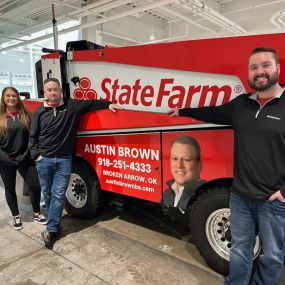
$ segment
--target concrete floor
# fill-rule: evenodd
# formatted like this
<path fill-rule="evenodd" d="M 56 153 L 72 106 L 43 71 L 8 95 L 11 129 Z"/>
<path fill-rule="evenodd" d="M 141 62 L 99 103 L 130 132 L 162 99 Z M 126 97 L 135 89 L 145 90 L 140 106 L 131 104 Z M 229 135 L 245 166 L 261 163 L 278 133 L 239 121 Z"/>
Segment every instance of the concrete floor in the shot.
<path fill-rule="evenodd" d="M 32 220 L 32 213 L 28 197 L 22 197 L 22 181 L 18 178 L 18 189 L 19 205 L 24 224 L 23 230 L 15 231 L 12 227 L 11 217 L 4 196 L 4 190 L 0 187 L 0 285 L 7 285 L 69 285 L 73 284 L 80 285 L 99 285 L 108 284 L 131 285 L 136 284 L 161 285 L 174 284 L 181 285 L 185 284 L 190 285 L 198 284 L 217 285 L 223 284 L 223 278 L 208 268 L 205 262 L 196 249 L 189 241 L 187 229 L 180 227 L 168 220 L 164 220 L 163 216 L 150 214 L 150 209 L 136 205 L 126 205 L 123 211 L 120 204 L 106 206 L 105 210 L 98 219 L 85 221 L 73 218 L 65 213 L 62 222 L 63 228 L 62 237 L 55 245 L 52 251 L 46 249 L 43 245 L 40 234 L 45 228 Z M 283 276 L 282 280 L 279 284 L 285 284 Z"/>
<path fill-rule="evenodd" d="M 15 231 L 12 227 L 11 215 L 6 204 L 3 187 L 0 192 L 0 285 L 7 285 L 13 284 L 22 285 L 69 285 L 74 284 L 78 285 L 129 284 L 155 284 L 159 285 L 164 284 L 194 285 L 198 284 L 217 285 L 223 283 L 223 278 L 208 268 L 194 246 L 188 242 L 189 236 L 176 230 L 167 229 L 167 225 L 157 218 L 151 219 L 149 215 L 141 209 L 135 209 L 131 207 L 126 211 L 117 206 L 108 206 L 100 218 L 86 221 L 73 218 L 66 214 L 63 217 L 63 232 L 62 237 L 55 245 L 52 251 L 46 249 L 43 245 L 40 234 L 45 228 L 32 220 L 32 213 L 28 197 L 23 197 L 22 192 L 18 190 L 19 205 L 25 227 L 20 231 Z M 139 220 L 148 220 L 145 224 Z M 22 189 L 20 182 L 17 189 Z"/>

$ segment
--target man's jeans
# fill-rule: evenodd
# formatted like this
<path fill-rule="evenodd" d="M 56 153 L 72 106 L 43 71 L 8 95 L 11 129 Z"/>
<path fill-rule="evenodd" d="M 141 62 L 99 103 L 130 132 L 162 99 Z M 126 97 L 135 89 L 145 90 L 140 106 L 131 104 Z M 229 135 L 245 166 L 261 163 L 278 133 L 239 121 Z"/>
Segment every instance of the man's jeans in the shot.
<path fill-rule="evenodd" d="M 225 280 L 225 285 L 245 285 L 249 284 L 260 285 L 276 285 L 282 271 L 285 251 L 285 203 L 275 200 L 271 202 L 269 200 L 263 201 L 244 198 L 236 194 L 231 194 L 230 202 L 231 216 L 231 225 L 232 245 L 230 253 L 230 274 Z M 257 268 L 251 281 L 250 280 L 252 270 L 253 258 L 253 251 L 255 243 L 255 238 L 258 233 L 261 244 L 261 251 L 258 260 Z"/>
<path fill-rule="evenodd" d="M 38 173 L 40 183 L 42 191 L 44 196 L 46 206 L 48 213 L 47 232 L 58 232 L 65 200 L 65 193 L 67 189 L 71 173 L 72 165 L 72 161 L 71 156 L 64 156 L 62 157 L 44 157 L 40 160 L 36 161 L 36 165 Z"/>

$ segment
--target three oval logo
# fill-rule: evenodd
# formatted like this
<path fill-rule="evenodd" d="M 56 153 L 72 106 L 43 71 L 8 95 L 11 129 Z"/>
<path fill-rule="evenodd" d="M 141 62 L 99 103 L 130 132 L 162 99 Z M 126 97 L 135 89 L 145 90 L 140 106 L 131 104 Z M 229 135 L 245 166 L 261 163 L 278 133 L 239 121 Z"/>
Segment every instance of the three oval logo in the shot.
<path fill-rule="evenodd" d="M 91 87 L 91 83 L 89 79 L 86 77 L 84 77 L 80 79 L 79 84 L 79 88 L 75 89 L 73 93 L 74 100 L 75 99 L 82 100 L 86 99 L 87 100 L 92 100 L 97 99 L 97 92 L 93 89 L 89 87 Z"/>

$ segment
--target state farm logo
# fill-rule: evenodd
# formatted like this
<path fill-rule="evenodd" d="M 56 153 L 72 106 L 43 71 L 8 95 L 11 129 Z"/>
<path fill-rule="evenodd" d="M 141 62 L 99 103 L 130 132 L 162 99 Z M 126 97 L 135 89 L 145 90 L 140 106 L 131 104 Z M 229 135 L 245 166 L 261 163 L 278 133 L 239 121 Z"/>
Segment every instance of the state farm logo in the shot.
<path fill-rule="evenodd" d="M 92 100 L 97 99 L 97 93 L 94 89 L 90 88 L 91 86 L 91 81 L 86 77 L 84 77 L 80 79 L 79 84 L 79 88 L 75 89 L 73 93 L 73 97 L 76 99 L 81 100 L 87 99 L 85 100 Z"/>
<path fill-rule="evenodd" d="M 233 78 L 225 79 L 209 78 L 201 80 L 201 75 L 192 78 L 188 76 L 184 82 L 178 78 L 162 78 L 158 76 L 153 78 L 124 78 L 124 73 L 121 78 L 100 77 L 99 73 L 94 83 L 98 92 L 91 88 L 91 80 L 85 76 L 79 80 L 79 88 L 75 89 L 73 93 L 74 98 L 80 100 L 85 99 L 89 100 L 96 99 L 107 101 L 111 101 L 115 104 L 119 104 L 125 108 L 136 109 L 146 108 L 150 111 L 159 111 L 163 109 L 172 108 L 214 106 L 225 104 L 244 91 L 244 89 L 240 81 Z"/>
<path fill-rule="evenodd" d="M 130 84 L 126 84 L 126 82 L 121 83 L 119 78 L 115 79 L 108 78 L 104 78 L 101 83 L 101 89 L 104 95 L 104 100 L 110 101 L 123 105 L 138 106 L 158 108 L 166 106 L 170 108 L 195 107 L 212 106 L 224 104 L 233 99 L 233 95 L 240 93 L 243 91 L 242 85 L 236 84 L 217 85 L 203 84 L 192 84 L 186 81 L 183 85 L 175 83 L 175 78 L 159 78 L 156 84 L 143 84 L 141 79 L 136 80 Z"/>

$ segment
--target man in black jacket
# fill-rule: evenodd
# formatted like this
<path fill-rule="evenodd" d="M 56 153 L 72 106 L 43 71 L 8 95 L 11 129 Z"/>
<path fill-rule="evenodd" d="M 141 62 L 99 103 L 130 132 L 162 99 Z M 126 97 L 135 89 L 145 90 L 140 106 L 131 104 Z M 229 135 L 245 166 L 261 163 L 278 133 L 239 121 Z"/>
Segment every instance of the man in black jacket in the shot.
<path fill-rule="evenodd" d="M 36 110 L 33 116 L 30 133 L 29 148 L 32 159 L 35 159 L 42 192 L 43 192 L 48 213 L 48 221 L 46 230 L 42 234 L 44 242 L 47 248 L 52 248 L 53 244 L 59 237 L 59 228 L 65 200 L 65 193 L 68 186 L 72 168 L 72 155 L 74 151 L 77 128 L 80 116 L 86 112 L 109 108 L 113 112 L 120 108 L 110 102 L 105 102 L 97 100 L 85 100 L 63 99 L 61 87 L 59 81 L 55 78 L 49 78 L 44 81 L 44 92 L 46 99 L 43 105 Z"/>
<path fill-rule="evenodd" d="M 256 48 L 251 53 L 248 62 L 248 82 L 250 87 L 257 92 L 253 94 L 244 94 L 221 106 L 214 107 L 174 109 L 170 110 L 171 116 L 190 116 L 194 118 L 216 124 L 232 125 L 234 132 L 234 176 L 230 201 L 232 246 L 230 253 L 230 274 L 225 280 L 225 284 L 259 284 L 270 285 L 276 284 L 282 270 L 285 251 L 285 131 L 285 94 L 284 89 L 278 82 L 280 71 L 280 66 L 276 52 L 270 48 Z M 256 235 L 260 236 L 261 250 L 258 260 L 257 268 L 251 281 L 250 281 L 253 259 L 253 251 Z"/>

